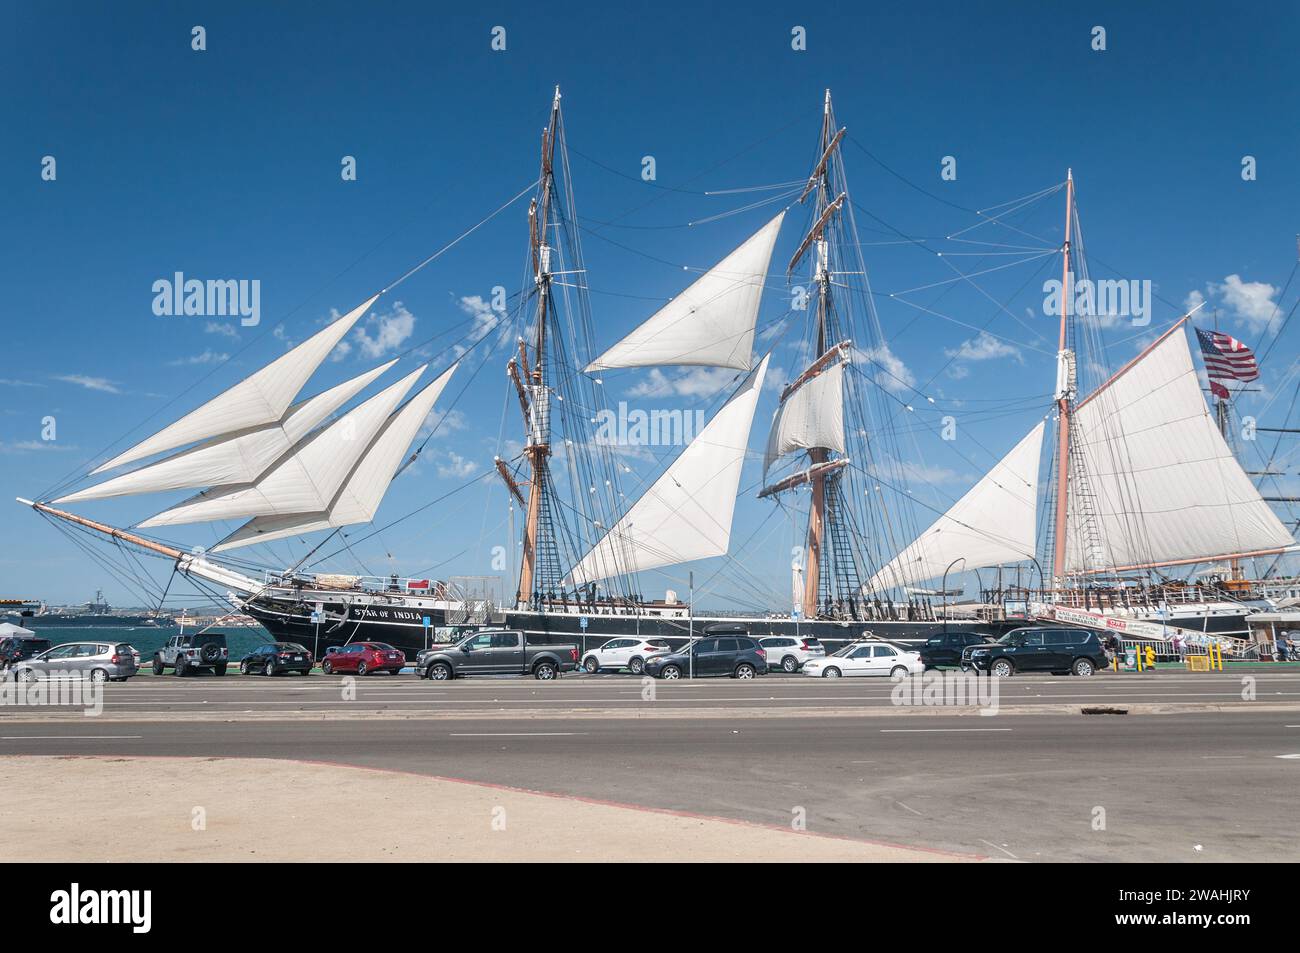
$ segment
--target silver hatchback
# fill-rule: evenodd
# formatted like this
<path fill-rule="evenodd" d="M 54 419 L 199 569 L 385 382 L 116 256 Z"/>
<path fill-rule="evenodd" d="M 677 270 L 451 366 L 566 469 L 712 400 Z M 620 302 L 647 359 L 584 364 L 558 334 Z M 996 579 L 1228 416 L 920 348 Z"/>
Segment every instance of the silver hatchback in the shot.
<path fill-rule="evenodd" d="M 96 641 L 68 643 L 56 646 L 39 655 L 13 665 L 9 671 L 9 676 L 19 681 L 29 682 L 49 678 L 84 678 L 96 681 L 124 681 L 137 673 L 138 667 L 133 647 L 126 643 Z"/>

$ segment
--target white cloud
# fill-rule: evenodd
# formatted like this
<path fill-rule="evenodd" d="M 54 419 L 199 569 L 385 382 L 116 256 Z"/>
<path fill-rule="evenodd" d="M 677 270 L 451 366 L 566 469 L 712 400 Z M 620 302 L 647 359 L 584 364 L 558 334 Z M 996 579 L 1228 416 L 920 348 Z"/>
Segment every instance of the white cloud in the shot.
<path fill-rule="evenodd" d="M 239 339 L 238 332 L 233 324 L 211 321 L 207 321 L 204 328 L 205 333 L 225 336 L 235 340 Z"/>
<path fill-rule="evenodd" d="M 377 359 L 388 355 L 398 350 L 411 336 L 414 330 L 415 316 L 406 309 L 401 301 L 395 301 L 387 313 L 372 313 L 365 319 L 364 323 L 353 330 L 352 335 L 359 346 L 363 356 L 369 359 Z"/>
<path fill-rule="evenodd" d="M 1205 296 L 1198 290 L 1192 289 L 1183 301 L 1184 313 L 1190 312 L 1205 303 Z"/>
<path fill-rule="evenodd" d="M 1238 274 L 1229 274 L 1220 285 L 1211 283 L 1208 287 L 1211 293 L 1219 296 L 1224 305 L 1234 317 L 1243 322 L 1256 334 L 1273 329 L 1279 312 L 1274 298 L 1278 292 L 1277 288 L 1267 283 L 1243 281 Z"/>
<path fill-rule="evenodd" d="M 231 355 L 221 352 L 214 352 L 208 348 L 203 353 L 167 362 L 172 366 L 201 365 L 221 363 L 228 360 Z"/>
<path fill-rule="evenodd" d="M 996 337 L 986 331 L 981 331 L 975 338 L 964 341 L 958 348 L 944 350 L 947 357 L 970 361 L 980 361 L 1008 357 L 1012 357 L 1023 364 L 1023 359 L 1019 348 Z"/>
<path fill-rule="evenodd" d="M 0 441 L 0 453 L 5 455 L 34 452 L 54 451 L 52 452 L 71 451 L 78 449 L 75 445 L 62 444 L 55 441 L 26 440 L 24 441 L 8 442 Z"/>
<path fill-rule="evenodd" d="M 437 468 L 438 476 L 464 478 L 470 476 L 478 469 L 478 465 L 474 462 L 463 457 L 453 451 L 449 451 L 447 455 L 447 462 L 438 464 Z"/>
<path fill-rule="evenodd" d="M 105 378 L 72 374 L 74 375 L 59 375 L 54 377 L 55 380 L 78 385 L 86 389 L 120 395 L 121 391 L 115 382 Z"/>
<path fill-rule="evenodd" d="M 465 430 L 468 425 L 465 415 L 458 410 L 440 411 L 435 408 L 428 414 L 419 431 L 417 439 L 422 439 L 436 432 L 437 436 L 442 437 L 458 431 Z"/>
<path fill-rule="evenodd" d="M 44 387 L 45 385 L 39 383 L 13 379 L 0 378 L 0 386 L 19 387 Z"/>
<path fill-rule="evenodd" d="M 680 371 L 670 376 L 656 368 L 652 369 L 647 379 L 633 386 L 627 393 L 630 397 L 659 397 L 672 395 L 691 397 L 705 397 L 714 395 L 732 383 L 738 373 L 735 369 L 698 367 Z"/>
<path fill-rule="evenodd" d="M 473 343 L 479 341 L 499 323 L 501 315 L 491 307 L 490 303 L 478 295 L 460 297 L 457 302 L 460 309 L 474 318 L 473 324 L 468 336 Z"/>
<path fill-rule="evenodd" d="M 886 342 L 879 346 L 860 351 L 860 356 L 866 361 L 871 363 L 876 371 L 875 376 L 876 382 L 887 391 L 898 393 L 913 389 L 916 382 L 915 376 L 902 360 L 894 354 Z"/>

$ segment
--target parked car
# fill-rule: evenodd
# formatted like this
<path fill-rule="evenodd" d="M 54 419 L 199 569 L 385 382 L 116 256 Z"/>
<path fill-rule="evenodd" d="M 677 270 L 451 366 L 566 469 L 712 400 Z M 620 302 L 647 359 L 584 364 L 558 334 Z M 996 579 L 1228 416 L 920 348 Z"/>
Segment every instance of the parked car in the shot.
<path fill-rule="evenodd" d="M 962 632 L 946 632 L 928 639 L 920 649 L 919 653 L 926 668 L 934 668 L 940 666 L 960 667 L 963 652 L 966 647 L 985 644 L 992 641 L 991 637 L 981 633 L 960 631 Z"/>
<path fill-rule="evenodd" d="M 907 650 L 890 644 L 857 642 L 849 645 L 822 659 L 811 660 L 802 668 L 805 676 L 830 678 L 870 676 L 900 676 L 920 674 L 924 672 L 925 665 L 919 652 Z"/>
<path fill-rule="evenodd" d="M 53 645 L 49 639 L 32 636 L 10 636 L 0 640 L 0 671 L 17 662 L 34 657 L 50 649 Z"/>
<path fill-rule="evenodd" d="M 10 676 L 18 681 L 29 682 L 52 677 L 87 678 L 94 681 L 124 681 L 138 672 L 131 645 L 124 643 L 94 641 L 67 643 L 53 647 L 31 658 L 14 663 L 9 670 Z"/>
<path fill-rule="evenodd" d="M 770 669 L 780 669 L 788 673 L 795 673 L 810 659 L 826 657 L 825 647 L 816 638 L 799 638 L 783 636 L 771 636 L 758 639 L 760 647 L 765 650 L 768 663 Z"/>
<path fill-rule="evenodd" d="M 215 675 L 222 676 L 226 673 L 229 657 L 226 635 L 218 632 L 203 632 L 173 636 L 155 653 L 152 664 L 153 675 L 163 675 L 166 667 L 173 667 L 175 675 L 183 677 L 206 668 L 212 670 Z"/>
<path fill-rule="evenodd" d="M 657 678 L 672 679 L 688 677 L 711 677 L 726 676 L 745 679 L 769 673 L 766 652 L 753 637 L 739 635 L 718 637 L 706 636 L 676 650 L 654 656 L 645 661 L 644 673 Z"/>
<path fill-rule="evenodd" d="M 344 673 L 354 673 L 362 676 L 380 671 L 386 671 L 396 675 L 407 663 L 404 653 L 388 644 L 377 642 L 357 642 L 341 646 L 337 652 L 327 653 L 322 663 L 322 669 L 325 675 Z"/>
<path fill-rule="evenodd" d="M 416 657 L 415 668 L 420 677 L 437 681 L 472 675 L 532 675 L 539 680 L 554 680 L 560 673 L 575 670 L 579 655 L 576 645 L 545 645 L 531 643 L 521 630 L 500 630 L 475 633 L 454 644 L 435 646 L 421 651 Z"/>
<path fill-rule="evenodd" d="M 614 638 L 586 654 L 583 659 L 582 666 L 587 672 L 594 674 L 603 669 L 627 669 L 634 674 L 641 674 L 645 659 L 649 656 L 670 650 L 670 643 L 664 639 Z"/>
<path fill-rule="evenodd" d="M 999 677 L 1009 677 L 1018 672 L 1045 672 L 1089 676 L 1107 665 L 1108 660 L 1104 646 L 1097 633 L 1084 629 L 1031 627 L 1013 630 L 992 643 L 967 647 L 962 654 L 961 668 L 990 673 Z"/>
<path fill-rule="evenodd" d="M 241 673 L 245 675 L 258 673 L 269 676 L 296 671 L 306 676 L 314 665 L 311 652 L 299 643 L 275 642 L 257 647 L 240 662 Z"/>

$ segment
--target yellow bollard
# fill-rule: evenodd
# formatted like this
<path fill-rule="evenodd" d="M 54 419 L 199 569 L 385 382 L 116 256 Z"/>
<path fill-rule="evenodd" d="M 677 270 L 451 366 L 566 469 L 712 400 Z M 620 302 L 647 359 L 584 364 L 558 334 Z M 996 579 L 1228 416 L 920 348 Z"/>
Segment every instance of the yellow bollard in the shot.
<path fill-rule="evenodd" d="M 1153 646 L 1148 645 L 1145 648 L 1147 667 L 1151 669 L 1155 667 L 1156 654 Z"/>

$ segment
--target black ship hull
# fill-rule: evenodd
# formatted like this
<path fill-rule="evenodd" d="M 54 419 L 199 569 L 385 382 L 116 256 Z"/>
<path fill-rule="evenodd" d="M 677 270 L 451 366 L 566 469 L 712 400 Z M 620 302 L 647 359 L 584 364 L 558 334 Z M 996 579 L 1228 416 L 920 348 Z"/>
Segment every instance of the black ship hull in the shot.
<path fill-rule="evenodd" d="M 615 637 L 663 638 L 675 648 L 685 644 L 692 633 L 702 635 L 707 626 L 721 623 L 745 627 L 754 636 L 793 636 L 818 638 L 830 653 L 861 638 L 874 638 L 916 646 L 946 629 L 943 621 L 879 621 L 855 622 L 701 615 L 692 620 L 676 615 L 579 614 L 565 611 L 507 610 L 492 620 L 468 622 L 462 613 L 381 604 L 325 603 L 314 618 L 310 605 L 262 598 L 246 604 L 245 611 L 265 627 L 275 639 L 303 644 L 319 659 L 328 648 L 358 641 L 383 641 L 404 652 L 409 659 L 435 641 L 446 641 L 449 636 L 488 626 L 524 630 L 539 644 L 574 644 L 584 653 Z M 949 630 L 974 631 L 997 635 L 1022 623 L 952 622 L 946 623 Z"/>

